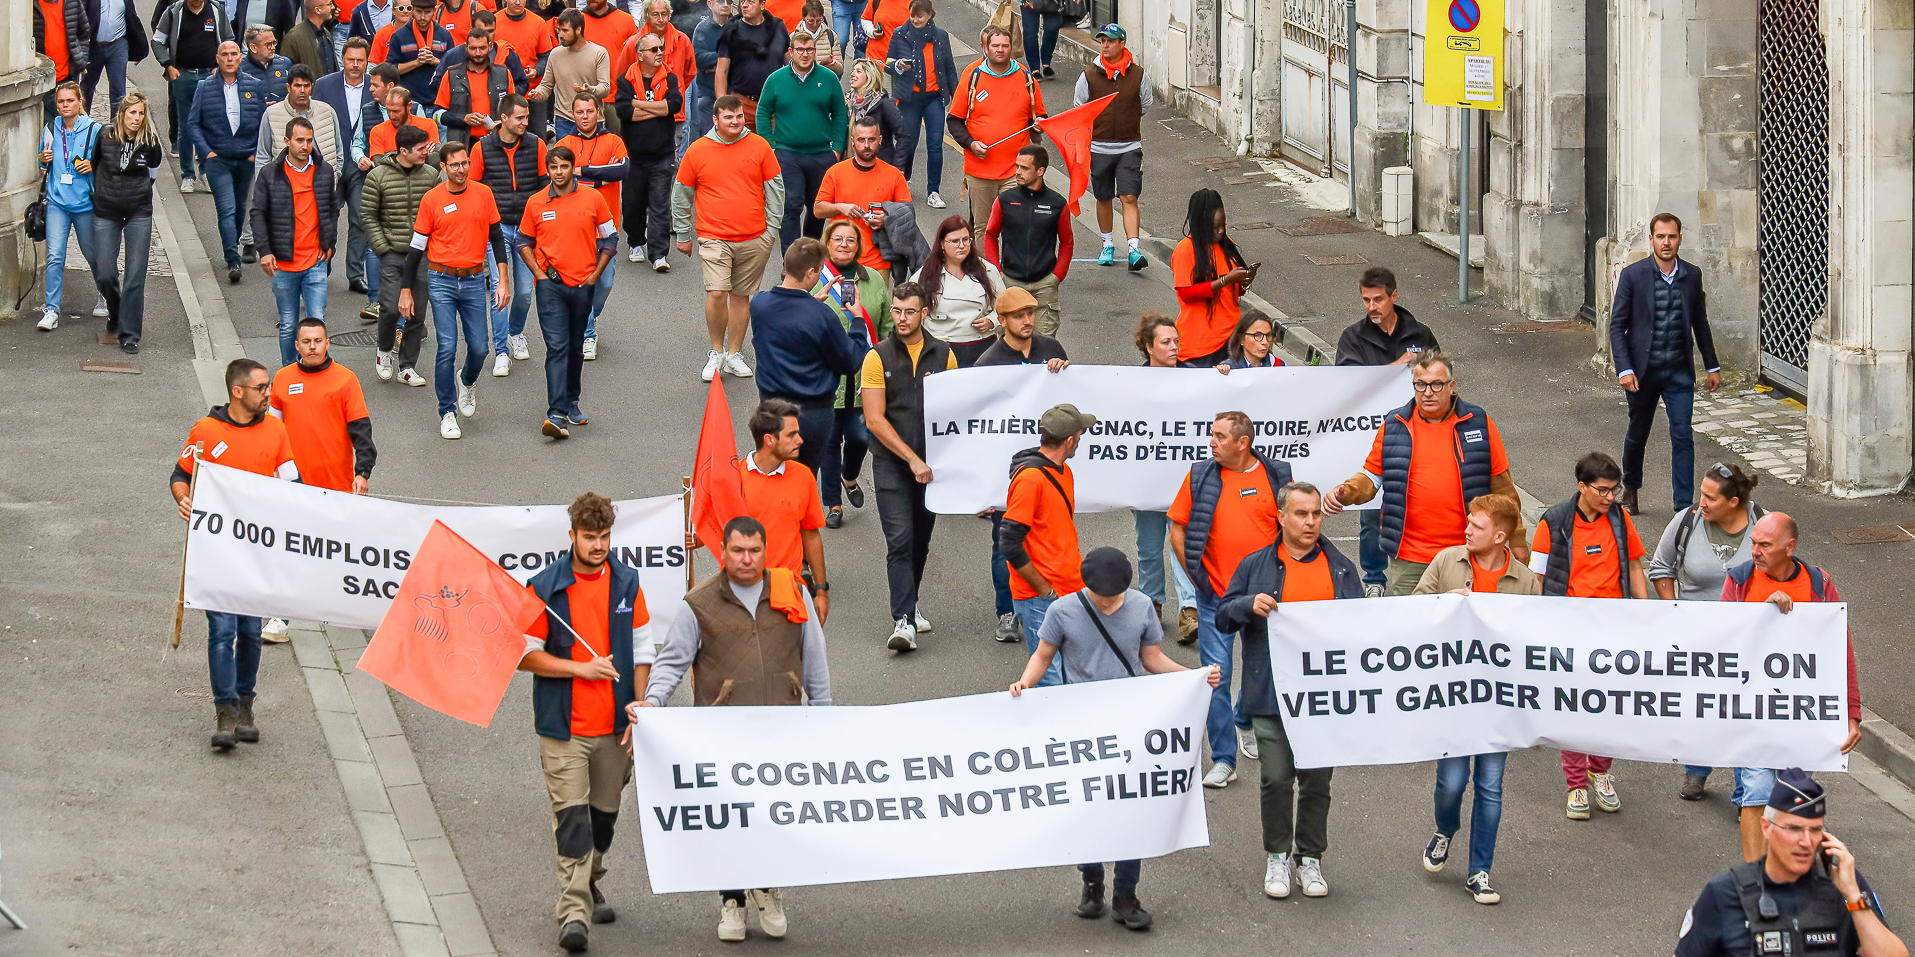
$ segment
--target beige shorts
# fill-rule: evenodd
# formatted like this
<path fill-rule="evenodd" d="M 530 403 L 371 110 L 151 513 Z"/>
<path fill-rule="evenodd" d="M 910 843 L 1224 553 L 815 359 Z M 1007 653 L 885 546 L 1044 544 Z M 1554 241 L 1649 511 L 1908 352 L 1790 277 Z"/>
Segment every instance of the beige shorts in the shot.
<path fill-rule="evenodd" d="M 704 286 L 707 292 L 728 292 L 735 295 L 750 296 L 759 291 L 763 275 L 777 238 L 776 233 L 769 230 L 757 240 L 734 242 L 704 237 L 696 239 L 702 265 Z"/>

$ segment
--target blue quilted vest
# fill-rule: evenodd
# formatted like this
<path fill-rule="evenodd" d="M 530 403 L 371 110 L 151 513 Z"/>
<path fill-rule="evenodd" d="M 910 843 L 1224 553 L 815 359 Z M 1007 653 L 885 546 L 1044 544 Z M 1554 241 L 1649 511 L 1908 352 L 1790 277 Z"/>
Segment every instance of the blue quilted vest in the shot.
<path fill-rule="evenodd" d="M 1398 553 L 1403 535 L 1409 471 L 1413 456 L 1413 440 L 1408 417 L 1418 414 L 1413 400 L 1385 417 L 1382 436 L 1382 499 L 1380 519 L 1381 543 L 1385 553 L 1393 557 Z M 1483 409 L 1458 398 L 1454 400 L 1454 417 L 1448 421 L 1454 431 L 1453 445 L 1463 492 L 1463 507 L 1477 497 L 1491 492 L 1492 450 L 1488 428 L 1489 416 Z"/>
<path fill-rule="evenodd" d="M 612 558 L 605 563 L 610 575 L 608 626 L 609 648 L 598 647 L 593 650 L 610 655 L 621 678 L 614 683 L 615 701 L 614 734 L 622 734 L 628 722 L 626 707 L 636 700 L 632 639 L 634 611 L 645 606 L 637 571 Z M 543 650 L 559 659 L 571 660 L 574 641 L 570 628 L 569 587 L 575 580 L 569 555 L 534 576 L 527 584 L 548 607 L 547 637 Z M 573 679 L 534 675 L 535 730 L 540 736 L 562 741 L 570 740 Z"/>
<path fill-rule="evenodd" d="M 1184 561 L 1187 574 L 1200 593 L 1215 596 L 1202 562 L 1216 506 L 1223 487 L 1221 476 L 1222 466 L 1213 459 L 1206 459 L 1192 465 L 1189 479 L 1191 491 L 1191 512 L 1185 531 Z M 1253 449 L 1252 453 L 1263 467 L 1273 502 L 1279 489 L 1292 481 L 1292 470 L 1286 461 L 1267 459 Z"/>

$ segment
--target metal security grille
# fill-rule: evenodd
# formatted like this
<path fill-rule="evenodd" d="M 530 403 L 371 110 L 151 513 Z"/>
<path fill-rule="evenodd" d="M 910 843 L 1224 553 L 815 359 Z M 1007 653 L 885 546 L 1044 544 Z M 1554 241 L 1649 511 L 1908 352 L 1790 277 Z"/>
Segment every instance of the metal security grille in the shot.
<path fill-rule="evenodd" d="M 1760 0 L 1758 141 L 1761 167 L 1758 225 L 1760 343 L 1762 372 L 1798 390 L 1807 390 L 1806 363 L 1811 327 L 1827 308 L 1828 214 L 1828 75 L 1824 46 L 1817 28 L 1817 0 Z"/>

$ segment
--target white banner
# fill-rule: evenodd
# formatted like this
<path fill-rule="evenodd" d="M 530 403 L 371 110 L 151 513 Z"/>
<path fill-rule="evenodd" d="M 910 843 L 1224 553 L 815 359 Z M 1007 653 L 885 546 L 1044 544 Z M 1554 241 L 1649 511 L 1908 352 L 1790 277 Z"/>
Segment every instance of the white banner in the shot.
<path fill-rule="evenodd" d="M 188 608 L 377 628 L 412 557 L 435 519 L 442 521 L 523 582 L 551 562 L 568 560 L 570 522 L 564 505 L 447 507 L 412 504 L 286 482 L 210 463 L 200 464 L 186 553 L 185 600 Z M 683 504 L 679 495 L 619 501 L 613 533 L 613 555 L 638 570 L 655 632 L 666 625 L 686 592 Z"/>
<path fill-rule="evenodd" d="M 925 379 L 926 460 L 935 476 L 927 491 L 927 507 L 941 514 L 973 513 L 1005 504 L 1012 454 L 1038 444 L 1037 423 L 1044 410 L 1065 402 L 1099 418 L 1070 463 L 1077 480 L 1077 512 L 1168 508 L 1193 463 L 1210 457 L 1208 441 L 1215 414 L 1242 410 L 1257 426 L 1253 446 L 1268 458 L 1289 461 L 1296 479 L 1328 489 L 1361 470 L 1386 413 L 1409 402 L 1413 392 L 1407 367 L 1294 367 L 1236 370 L 1226 376 L 1212 370 L 1074 365 L 1057 374 L 1036 365 L 970 368 Z"/>
<path fill-rule="evenodd" d="M 1785 616 L 1771 604 L 1447 594 L 1285 604 L 1268 618 L 1275 691 L 1299 767 L 1404 763 L 1541 746 L 1642 761 L 1716 766 L 1847 770 L 1840 747 L 1848 735 L 1846 604 L 1799 603 Z"/>
<path fill-rule="evenodd" d="M 1209 843 L 1198 752 L 1210 690 L 1203 670 L 1035 689 L 1016 699 L 1004 692 L 867 707 L 721 707 L 642 709 L 633 727 L 634 781 L 648 871 L 654 893 L 841 883 L 1153 857 Z"/>

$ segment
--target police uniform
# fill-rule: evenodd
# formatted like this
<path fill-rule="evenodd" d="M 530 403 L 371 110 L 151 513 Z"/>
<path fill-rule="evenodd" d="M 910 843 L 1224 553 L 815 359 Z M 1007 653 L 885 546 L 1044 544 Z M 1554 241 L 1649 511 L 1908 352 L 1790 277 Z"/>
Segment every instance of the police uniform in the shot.
<path fill-rule="evenodd" d="M 1705 957 L 1755 955 L 1857 955 L 1859 940 L 1852 914 L 1818 854 L 1809 872 L 1795 882 L 1777 883 L 1767 875 L 1764 860 L 1740 864 L 1711 879 L 1684 919 L 1674 957 Z M 1820 819 L 1826 814 L 1824 789 L 1798 768 L 1780 771 L 1768 806 L 1799 816 Z M 1881 907 L 1867 880 L 1857 873 L 1856 878 L 1865 904 L 1881 917 Z"/>

